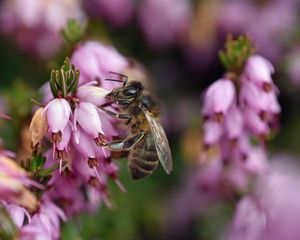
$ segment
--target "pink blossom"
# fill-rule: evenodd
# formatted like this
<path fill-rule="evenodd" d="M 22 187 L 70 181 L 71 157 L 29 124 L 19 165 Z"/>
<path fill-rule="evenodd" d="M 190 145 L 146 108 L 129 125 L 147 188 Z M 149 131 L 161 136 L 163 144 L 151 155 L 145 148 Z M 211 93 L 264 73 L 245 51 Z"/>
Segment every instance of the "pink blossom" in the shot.
<path fill-rule="evenodd" d="M 268 135 L 269 131 L 269 127 L 267 122 L 264 122 L 258 114 L 254 111 L 250 109 L 246 110 L 245 110 L 243 114 L 244 115 L 245 123 L 245 124 L 255 135 L 260 136 L 264 136 Z"/>
<path fill-rule="evenodd" d="M 191 13 L 191 7 L 189 1 L 181 0 L 166 0 L 162 1 L 158 0 L 145 0 L 142 4 L 139 10 L 138 19 L 139 23 L 144 34 L 150 46 L 154 48 L 159 50 L 164 48 L 179 41 L 187 30 L 190 23 Z"/>
<path fill-rule="evenodd" d="M 77 122 L 85 132 L 94 138 L 98 138 L 99 134 L 104 134 L 101 121 L 95 105 L 92 104 L 87 102 L 81 102 L 76 108 L 74 112 L 74 125 L 75 129 L 76 127 Z"/>
<path fill-rule="evenodd" d="M 243 128 L 244 126 L 244 121 L 243 116 L 240 110 L 236 106 L 232 106 L 227 115 L 226 114 L 225 122 L 226 132 L 229 139 L 238 139 L 242 134 L 244 130 Z"/>
<path fill-rule="evenodd" d="M 55 240 L 59 239 L 60 233 L 59 226 L 60 228 L 60 220 L 66 220 L 65 216 L 61 209 L 54 204 L 48 201 L 47 201 L 42 204 L 38 213 L 34 214 L 30 223 L 23 227 L 20 231 L 21 239 L 24 240 L 33 240 L 44 239 Z"/>
<path fill-rule="evenodd" d="M 5 201 L 8 203 L 13 203 L 21 205 L 28 208 L 28 209 L 33 210 L 38 206 L 38 202 L 34 195 L 25 187 L 31 185 L 41 187 L 41 186 L 28 178 L 26 171 L 21 168 L 15 161 L 4 156 L 0 156 L 0 199 Z"/>
<path fill-rule="evenodd" d="M 133 12 L 134 8 L 134 1 L 132 0 L 91 0 L 86 3 L 87 7 L 87 8 L 93 15 L 102 17 L 105 20 L 113 25 L 117 26 L 118 27 L 126 25 L 130 20 L 132 17 Z"/>
<path fill-rule="evenodd" d="M 82 26 L 84 26 L 86 21 L 85 15 L 81 8 L 79 0 L 46 0 L 42 1 L 36 0 L 6 0 L 1 3 L 0 20 L 0 30 L 5 33 L 11 35 L 16 41 L 19 47 L 29 53 L 45 59 L 52 57 L 56 54 L 63 44 L 63 40 L 61 37 L 60 32 L 65 26 L 69 19 L 74 19 Z"/>
<path fill-rule="evenodd" d="M 76 95 L 80 101 L 88 102 L 94 104 L 95 106 L 103 104 L 105 101 L 105 96 L 110 92 L 106 90 L 106 89 L 94 86 L 84 85 L 79 87 L 76 93 Z"/>
<path fill-rule="evenodd" d="M 25 222 L 26 218 L 30 223 L 31 219 L 29 212 L 25 209 L 25 208 L 15 204 L 6 204 L 5 207 L 10 215 L 13 221 L 18 228 L 21 228 Z"/>
<path fill-rule="evenodd" d="M 52 133 L 64 132 L 63 131 L 66 126 L 67 126 L 71 112 L 71 109 L 69 104 L 65 99 L 61 98 L 55 98 L 48 103 L 45 108 L 44 111 L 47 115 L 47 117 L 48 125 Z"/>
<path fill-rule="evenodd" d="M 75 51 L 72 56 L 71 60 L 74 65 L 80 70 L 80 85 L 92 81 L 97 80 L 103 89 L 111 90 L 113 86 L 117 86 L 117 84 L 103 80 L 106 78 L 111 78 L 110 72 L 123 73 L 128 66 L 128 61 L 114 48 L 108 45 L 105 45 L 99 42 L 93 41 L 87 41 L 79 46 Z"/>
<path fill-rule="evenodd" d="M 226 114 L 233 103 L 235 99 L 235 89 L 234 85 L 232 81 L 228 79 L 219 79 L 210 86 L 209 87 L 205 93 L 202 113 L 206 116 L 210 116 L 214 114 Z"/>
<path fill-rule="evenodd" d="M 299 166 L 290 160 L 296 161 L 292 157 L 284 155 L 280 155 L 275 157 L 269 171 L 259 178 L 258 181 L 250 195 L 242 199 L 237 206 L 227 239 L 231 240 L 235 239 L 264 240 L 282 240 L 280 239 L 292 240 L 297 239 L 300 233 L 298 223 L 300 219 L 300 208 L 299 203 L 300 195 L 298 190 L 300 177 L 299 174 Z"/>
<path fill-rule="evenodd" d="M 71 136 L 71 127 L 69 123 L 64 129 L 62 133 L 62 137 L 61 142 L 57 143 L 55 146 L 57 150 L 62 151 L 66 150 L 69 144 L 69 143 Z"/>
<path fill-rule="evenodd" d="M 248 58 L 247 63 L 246 61 L 244 72 L 250 81 L 252 81 L 262 87 L 264 83 L 273 85 L 273 82 L 271 76 L 274 72 L 274 68 L 272 64 L 266 59 L 258 55 L 252 55 L 252 56 Z"/>
<path fill-rule="evenodd" d="M 78 128 L 76 131 L 72 140 L 75 147 L 80 153 L 83 157 L 88 158 L 96 158 L 96 155 L 94 145 L 95 144 L 91 136 L 87 135 L 82 129 Z"/>
<path fill-rule="evenodd" d="M 204 140 L 205 144 L 209 146 L 210 145 L 216 144 L 220 139 L 223 133 L 222 124 L 221 126 L 218 122 L 212 121 L 206 121 L 203 126 L 204 132 Z"/>

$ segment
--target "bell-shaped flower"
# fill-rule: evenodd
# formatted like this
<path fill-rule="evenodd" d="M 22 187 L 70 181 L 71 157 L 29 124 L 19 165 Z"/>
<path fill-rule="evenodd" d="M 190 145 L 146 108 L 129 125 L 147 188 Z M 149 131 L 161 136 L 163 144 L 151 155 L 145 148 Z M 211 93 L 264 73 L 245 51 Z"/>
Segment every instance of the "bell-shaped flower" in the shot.
<path fill-rule="evenodd" d="M 52 133 L 64 132 L 63 131 L 66 126 L 67 126 L 71 112 L 71 109 L 69 104 L 65 99 L 61 98 L 56 98 L 52 100 L 45 107 L 43 112 L 47 114 L 47 119 L 49 128 Z"/>
<path fill-rule="evenodd" d="M 241 104 L 248 108 L 250 107 L 258 113 L 262 111 L 276 114 L 280 113 L 281 109 L 279 103 L 278 104 L 276 93 L 272 91 L 268 92 L 262 90 L 255 85 L 255 84 L 248 81 L 243 81 L 242 83 L 240 95 L 240 100 Z"/>
<path fill-rule="evenodd" d="M 25 222 L 27 217 L 27 219 L 30 223 L 31 219 L 31 218 L 28 212 L 25 208 L 15 204 L 6 204 L 5 207 L 8 212 L 10 215 L 13 221 L 18 228 L 21 228 Z"/>
<path fill-rule="evenodd" d="M 74 112 L 74 129 L 78 128 L 77 127 L 77 122 L 83 130 L 89 135 L 93 137 L 95 139 L 99 137 L 99 134 L 104 134 L 103 130 L 102 129 L 102 125 L 96 106 L 90 103 L 86 102 L 83 102 L 79 103 Z"/>
<path fill-rule="evenodd" d="M 274 68 L 272 64 L 266 59 L 261 56 L 257 55 L 252 55 L 254 56 L 249 57 L 245 65 L 244 72 L 245 75 L 247 76 L 248 80 L 258 85 L 262 90 L 269 91 L 272 89 L 273 82 L 271 76 L 274 72 Z"/>
<path fill-rule="evenodd" d="M 77 98 L 81 101 L 91 103 L 97 106 L 103 104 L 105 101 L 105 97 L 109 92 L 109 91 L 103 88 L 95 86 L 84 85 L 79 87 L 76 93 Z"/>
<path fill-rule="evenodd" d="M 268 123 L 264 122 L 258 114 L 254 111 L 250 109 L 246 109 L 243 113 L 244 118 L 245 120 L 245 124 L 251 131 L 253 133 L 258 136 L 264 137 L 269 134 L 269 128 Z"/>
<path fill-rule="evenodd" d="M 68 124 L 64 129 L 62 133 L 62 137 L 61 142 L 57 143 L 55 146 L 57 150 L 62 151 L 66 150 L 69 144 L 71 136 L 72 130 L 70 124 Z"/>
<path fill-rule="evenodd" d="M 73 140 L 73 144 L 76 149 L 85 159 L 90 158 L 95 159 L 96 157 L 95 148 L 94 146 L 95 144 L 92 138 L 87 134 L 80 128 L 78 127 L 73 135 L 72 142 Z"/>
<path fill-rule="evenodd" d="M 225 118 L 225 126 L 227 135 L 229 139 L 234 140 L 238 139 L 240 137 L 244 130 L 244 120 L 242 114 L 238 108 L 236 107 L 238 106 L 232 106 Z"/>
<path fill-rule="evenodd" d="M 205 122 L 203 127 L 204 131 L 204 141 L 205 145 L 209 146 L 217 143 L 221 137 L 223 133 L 223 129 L 222 125 L 214 121 L 213 121 L 210 120 Z"/>
<path fill-rule="evenodd" d="M 202 112 L 204 116 L 211 116 L 214 114 L 220 114 L 224 115 L 226 114 L 233 103 L 235 99 L 235 87 L 232 81 L 228 79 L 219 79 L 211 85 L 210 86 L 207 90 L 204 97 L 204 103 L 203 107 Z"/>
<path fill-rule="evenodd" d="M 79 85 L 95 80 L 101 81 L 100 83 L 103 88 L 110 90 L 112 86 L 116 86 L 116 83 L 107 81 L 103 81 L 105 78 L 109 78 L 110 76 L 109 72 L 111 71 L 121 73 L 128 67 L 128 61 L 114 48 L 108 45 L 103 44 L 99 42 L 93 41 L 87 41 L 78 47 L 72 56 L 71 61 L 80 71 Z"/>
<path fill-rule="evenodd" d="M 31 240 L 45 239 L 49 240 L 54 239 L 59 239 L 60 231 L 59 226 L 60 228 L 60 219 L 65 221 L 66 217 L 62 210 L 57 206 L 53 203 L 47 200 L 47 201 L 43 202 L 41 206 L 39 211 L 33 216 L 31 222 L 23 227 L 20 231 L 21 239 L 33 239 Z"/>
<path fill-rule="evenodd" d="M 6 157 L 2 156 L 0 158 L 0 199 L 5 201 L 9 203 L 15 203 L 26 207 L 31 210 L 35 210 L 38 205 L 38 201 L 32 193 L 27 190 L 25 186 L 30 185 L 34 185 L 33 181 L 26 177 L 26 172 L 22 168 L 17 165 L 14 161 Z"/>

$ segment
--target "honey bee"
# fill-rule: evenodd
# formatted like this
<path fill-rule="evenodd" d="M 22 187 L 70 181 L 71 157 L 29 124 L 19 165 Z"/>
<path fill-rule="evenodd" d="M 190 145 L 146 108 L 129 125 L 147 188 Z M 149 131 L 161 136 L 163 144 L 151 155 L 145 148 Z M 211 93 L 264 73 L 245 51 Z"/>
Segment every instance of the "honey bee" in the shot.
<path fill-rule="evenodd" d="M 159 108 L 154 99 L 149 92 L 145 90 L 141 82 L 137 81 L 128 81 L 128 77 L 122 74 L 114 73 L 119 75 L 123 80 L 111 79 L 105 79 L 109 81 L 114 81 L 123 82 L 123 86 L 112 90 L 112 91 L 105 96 L 112 103 L 114 103 L 120 106 L 120 113 L 116 113 L 104 108 L 104 104 L 101 109 L 111 116 L 115 118 L 127 120 L 130 131 L 129 137 L 124 140 L 118 140 L 102 144 L 111 151 L 129 151 L 128 160 L 128 165 L 133 179 L 141 179 L 151 175 L 153 171 L 157 168 L 159 161 L 167 174 L 169 174 L 172 170 L 172 157 L 167 137 L 159 119 Z"/>

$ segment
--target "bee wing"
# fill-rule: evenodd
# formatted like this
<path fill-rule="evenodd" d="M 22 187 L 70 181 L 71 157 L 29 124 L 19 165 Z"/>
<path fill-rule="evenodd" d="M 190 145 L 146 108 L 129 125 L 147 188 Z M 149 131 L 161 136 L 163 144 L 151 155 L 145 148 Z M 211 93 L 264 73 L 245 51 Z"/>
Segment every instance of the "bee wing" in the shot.
<path fill-rule="evenodd" d="M 160 163 L 161 163 L 163 168 L 166 172 L 168 175 L 173 169 L 173 168 L 171 152 L 168 141 L 167 137 L 163 128 L 159 122 L 154 118 L 150 115 L 148 111 L 144 111 L 147 120 L 151 130 L 153 137 L 156 149 L 159 159 Z"/>

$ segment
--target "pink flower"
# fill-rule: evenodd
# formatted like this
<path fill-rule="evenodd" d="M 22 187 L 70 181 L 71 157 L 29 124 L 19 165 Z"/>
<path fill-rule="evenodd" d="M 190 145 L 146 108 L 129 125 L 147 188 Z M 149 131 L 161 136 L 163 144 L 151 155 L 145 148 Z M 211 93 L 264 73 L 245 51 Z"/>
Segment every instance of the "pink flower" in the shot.
<path fill-rule="evenodd" d="M 86 102 L 81 102 L 76 108 L 74 112 L 74 125 L 75 129 L 76 127 L 77 122 L 86 133 L 94 138 L 98 138 L 99 134 L 104 134 L 103 130 L 102 129 L 102 124 L 97 111 L 96 106 L 90 103 Z"/>
<path fill-rule="evenodd" d="M 204 100 L 203 108 L 202 112 L 204 116 L 211 116 L 214 114 L 220 114 L 224 115 L 226 114 L 233 103 L 235 99 L 235 89 L 234 85 L 232 81 L 228 79 L 219 79 L 210 86 L 205 93 Z"/>
<path fill-rule="evenodd" d="M 67 150 L 67 146 L 68 147 L 71 136 L 71 127 L 69 123 L 64 129 L 62 133 L 62 138 L 60 142 L 55 145 L 56 149 L 60 151 L 62 151 Z"/>
<path fill-rule="evenodd" d="M 63 40 L 61 37 L 60 32 L 66 25 L 69 19 L 75 19 L 81 26 L 85 26 L 86 19 L 80 5 L 81 4 L 79 0 L 47 0 L 43 1 L 35 0 L 6 0 L 1 3 L 0 10 L 0 30 L 5 33 L 11 35 L 16 41 L 19 47 L 29 53 L 44 59 L 50 58 L 54 56 L 62 46 Z"/>
<path fill-rule="evenodd" d="M 80 128 L 79 127 L 76 131 L 72 140 L 75 147 L 81 154 L 84 158 L 96 158 L 96 155 L 94 145 L 95 144 L 92 138 L 88 135 Z"/>
<path fill-rule="evenodd" d="M 204 132 L 204 141 L 207 146 L 209 146 L 215 144 L 219 141 L 221 136 L 222 136 L 223 132 L 222 125 L 221 125 L 217 122 L 209 120 L 210 121 L 206 121 L 203 126 Z"/>
<path fill-rule="evenodd" d="M 47 115 L 47 117 L 48 125 L 52 133 L 64 132 L 63 131 L 66 126 L 67 126 L 71 112 L 71 109 L 69 104 L 65 99 L 61 98 L 55 98 L 48 103 L 45 108 L 44 111 Z"/>
<path fill-rule="evenodd" d="M 103 89 L 111 90 L 113 86 L 118 86 L 118 84 L 106 81 L 103 80 L 106 78 L 111 78 L 110 71 L 120 73 L 124 72 L 128 65 L 128 61 L 114 48 L 108 45 L 105 45 L 99 42 L 93 41 L 89 41 L 80 45 L 73 54 L 71 60 L 74 65 L 80 70 L 80 85 L 92 81 L 97 80 Z"/>
<path fill-rule="evenodd" d="M 113 25 L 114 25 L 118 27 L 126 25 L 130 20 L 131 19 L 134 8 L 134 1 L 132 0 L 91 0 L 87 2 L 86 3 L 88 9 L 93 15 L 102 17 L 105 20 Z"/>
<path fill-rule="evenodd" d="M 31 222 L 25 226 L 20 230 L 21 240 L 33 240 L 44 239 L 55 240 L 59 239 L 60 233 L 60 220 L 66 220 L 65 214 L 63 213 L 61 209 L 54 204 L 46 200 L 40 207 L 40 211 L 33 216 Z"/>
<path fill-rule="evenodd" d="M 109 91 L 103 88 L 98 87 L 94 86 L 84 85 L 79 87 L 76 93 L 76 95 L 78 98 L 78 99 L 82 101 L 91 103 L 95 105 L 95 106 L 103 104 L 105 101 L 105 97 L 109 92 Z"/>
<path fill-rule="evenodd" d="M 244 72 L 248 79 L 256 84 L 263 89 L 265 88 L 263 87 L 272 87 L 273 83 L 271 76 L 274 72 L 274 68 L 272 64 L 266 59 L 258 55 L 252 55 L 252 56 L 248 58 L 247 63 L 246 61 Z"/>
<path fill-rule="evenodd" d="M 225 126 L 227 135 L 229 139 L 235 140 L 239 138 L 242 134 L 244 130 L 243 128 L 244 126 L 244 121 L 243 116 L 241 112 L 237 106 L 232 106 L 225 118 Z"/>
<path fill-rule="evenodd" d="M 14 204 L 6 204 L 5 207 L 10 215 L 13 221 L 18 228 L 21 228 L 25 222 L 26 218 L 30 223 L 31 219 L 30 215 L 26 209 L 18 205 Z"/>
<path fill-rule="evenodd" d="M 38 205 L 38 202 L 35 196 L 25 187 L 30 185 L 32 186 L 41 187 L 41 186 L 28 178 L 26 171 L 16 164 L 16 162 L 4 156 L 0 156 L 0 200 L 4 200 L 8 203 L 13 203 L 18 204 L 32 210 L 36 209 Z"/>
<path fill-rule="evenodd" d="M 296 162 L 291 162 L 291 160 L 295 161 L 295 159 L 285 155 L 280 155 L 275 157 L 269 171 L 259 178 L 258 181 L 250 195 L 242 199 L 237 206 L 231 226 L 229 230 L 227 239 L 231 240 L 235 239 L 264 240 L 282 240 L 280 239 L 292 240 L 297 239 L 300 233 L 298 223 L 300 220 L 300 208 L 299 203 L 300 195 L 298 190 L 300 177 L 299 172 L 300 168 Z"/>
<path fill-rule="evenodd" d="M 187 30 L 190 23 L 191 13 L 191 7 L 189 1 L 181 0 L 166 0 L 162 1 L 158 0 L 145 0 L 142 4 L 139 10 L 138 20 L 146 39 L 151 46 L 152 47 L 159 50 L 164 48 L 179 41 Z"/>

